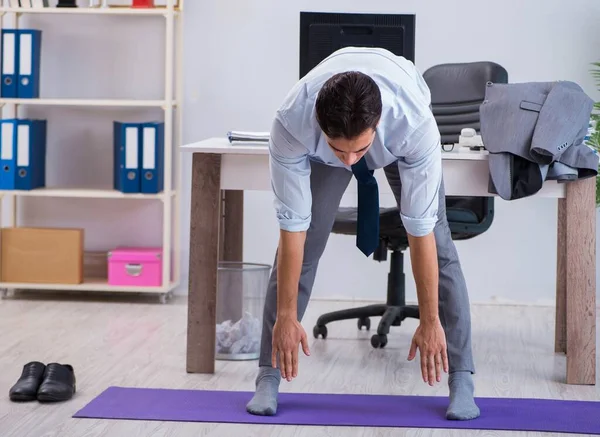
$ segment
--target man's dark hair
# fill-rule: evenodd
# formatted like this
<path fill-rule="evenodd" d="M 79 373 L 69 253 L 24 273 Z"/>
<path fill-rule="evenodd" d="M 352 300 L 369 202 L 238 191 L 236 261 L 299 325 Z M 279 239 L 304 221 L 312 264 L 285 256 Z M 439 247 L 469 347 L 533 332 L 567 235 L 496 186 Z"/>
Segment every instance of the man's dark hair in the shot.
<path fill-rule="evenodd" d="M 379 88 L 372 78 L 363 73 L 352 71 L 335 74 L 326 81 L 318 94 L 316 102 L 316 118 L 323 132 L 330 138 L 342 138 L 351 139 L 357 137 L 369 128 L 375 129 L 381 116 L 382 108 L 381 94 Z"/>

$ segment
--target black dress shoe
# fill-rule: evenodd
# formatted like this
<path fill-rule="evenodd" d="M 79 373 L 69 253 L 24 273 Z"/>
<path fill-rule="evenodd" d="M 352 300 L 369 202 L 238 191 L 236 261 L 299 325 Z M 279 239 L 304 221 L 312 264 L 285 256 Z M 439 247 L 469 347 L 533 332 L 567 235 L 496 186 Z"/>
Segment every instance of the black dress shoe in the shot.
<path fill-rule="evenodd" d="M 13 401 L 31 401 L 36 400 L 38 389 L 43 379 L 46 367 L 43 363 L 34 361 L 24 365 L 21 375 L 15 384 L 9 389 L 9 398 Z"/>
<path fill-rule="evenodd" d="M 41 402 L 55 402 L 68 400 L 73 396 L 76 390 L 76 381 L 72 365 L 65 364 L 51 363 L 46 366 L 43 380 L 37 391 L 37 399 Z"/>

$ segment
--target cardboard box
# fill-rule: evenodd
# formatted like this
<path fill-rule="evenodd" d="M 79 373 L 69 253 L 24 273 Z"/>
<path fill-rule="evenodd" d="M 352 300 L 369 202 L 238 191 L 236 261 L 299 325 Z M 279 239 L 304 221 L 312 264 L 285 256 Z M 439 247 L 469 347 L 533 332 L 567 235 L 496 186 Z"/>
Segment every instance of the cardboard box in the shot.
<path fill-rule="evenodd" d="M 1 282 L 32 283 L 74 284 L 83 283 L 83 257 L 84 229 L 56 228 L 38 228 L 16 227 L 14 228 L 2 228 L 0 235 L 1 253 Z"/>
<path fill-rule="evenodd" d="M 107 281 L 108 275 L 108 264 L 107 259 L 108 253 L 105 251 L 85 251 L 83 256 L 84 258 L 84 271 L 83 275 L 85 279 L 102 280 Z"/>

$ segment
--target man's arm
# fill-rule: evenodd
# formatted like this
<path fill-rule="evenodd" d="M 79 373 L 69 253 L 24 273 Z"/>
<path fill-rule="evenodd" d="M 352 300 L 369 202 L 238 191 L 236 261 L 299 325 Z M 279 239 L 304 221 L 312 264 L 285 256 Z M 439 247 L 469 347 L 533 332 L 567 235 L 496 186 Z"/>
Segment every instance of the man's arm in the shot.
<path fill-rule="evenodd" d="M 400 178 L 402 183 L 401 204 L 401 216 L 408 235 L 412 268 L 415 279 L 420 316 L 420 325 L 415 335 L 409 354 L 409 360 L 414 359 L 417 347 L 420 349 L 423 378 L 431 384 L 435 379 L 440 380 L 442 364 L 446 372 L 448 370 L 445 338 L 439 317 L 438 301 L 439 289 L 439 275 L 436 244 L 434 232 L 439 205 L 439 190 L 442 178 L 442 169 L 440 136 L 434 121 L 430 120 L 425 123 L 428 127 L 417 144 L 411 145 L 413 151 L 398 162 Z"/>
<path fill-rule="evenodd" d="M 424 322 L 435 321 L 438 316 L 438 274 L 437 251 L 433 232 L 437 219 L 439 204 L 439 192 L 442 176 L 441 148 L 439 134 L 434 124 L 429 122 L 430 128 L 422 137 L 418 144 L 412 146 L 411 153 L 398 161 L 399 171 L 402 185 L 401 202 L 401 217 L 408 234 L 412 268 L 415 278 L 420 310 L 420 320 Z"/>
<path fill-rule="evenodd" d="M 270 144 L 270 168 L 272 187 L 275 198 L 274 204 L 280 229 L 277 263 L 277 307 L 276 322 L 273 331 L 272 367 L 277 367 L 277 355 L 279 355 L 282 376 L 289 380 L 297 376 L 298 362 L 297 356 L 299 343 L 302 343 L 304 354 L 309 355 L 307 337 L 298 320 L 297 300 L 299 283 L 303 259 L 306 231 L 310 225 L 312 201 L 310 186 L 310 166 L 307 149 L 291 135 L 277 117 L 272 125 Z"/>
<path fill-rule="evenodd" d="M 302 261 L 306 231 L 310 225 L 311 215 L 310 167 L 307 149 L 293 137 L 283 125 L 279 118 L 275 118 L 272 127 L 269 145 L 271 182 L 274 195 L 274 203 L 276 214 L 280 229 L 280 238 L 278 250 L 278 315 L 291 315 L 296 316 L 298 286 Z"/>
<path fill-rule="evenodd" d="M 304 244 L 306 236 L 306 231 L 291 232 L 280 229 L 280 238 L 279 242 L 277 267 L 278 273 L 277 296 L 277 318 L 292 318 L 297 321 L 297 310 L 298 288 L 303 258 Z"/>
<path fill-rule="evenodd" d="M 438 305 L 438 290 L 439 274 L 437 256 L 436 243 L 433 232 L 425 236 L 417 237 L 408 234 L 412 269 L 416 284 L 418 302 L 419 304 L 419 315 L 420 323 L 427 324 L 433 324 L 439 322 Z"/>

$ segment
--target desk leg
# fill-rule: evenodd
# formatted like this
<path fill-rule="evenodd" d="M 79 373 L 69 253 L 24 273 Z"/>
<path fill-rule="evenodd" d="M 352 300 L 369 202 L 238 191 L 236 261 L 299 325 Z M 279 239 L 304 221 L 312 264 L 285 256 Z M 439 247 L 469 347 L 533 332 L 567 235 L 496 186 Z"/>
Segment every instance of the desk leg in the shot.
<path fill-rule="evenodd" d="M 564 248 L 559 250 L 564 258 L 564 269 L 566 273 L 565 301 L 566 305 L 566 336 L 567 370 L 566 380 L 568 384 L 595 384 L 596 376 L 596 241 L 595 177 L 566 184 L 565 212 L 566 220 Z"/>
<path fill-rule="evenodd" d="M 566 220 L 567 206 L 566 199 L 558 199 L 557 242 L 557 256 L 556 279 L 556 309 L 555 332 L 555 353 L 567 353 L 567 346 L 566 339 L 567 335 L 566 312 L 566 289 L 567 285 L 566 280 L 567 276 L 566 261 L 566 236 L 567 218 Z"/>
<path fill-rule="evenodd" d="M 221 208 L 220 182 L 221 156 L 217 154 L 193 153 L 190 222 L 189 274 L 188 307 L 187 354 L 187 373 L 214 373 L 215 367 L 216 307 L 217 287 L 217 271 L 219 255 L 220 212 Z"/>
<path fill-rule="evenodd" d="M 244 192 L 241 190 L 223 190 L 223 197 L 222 224 L 224 232 L 222 232 L 222 246 L 223 250 L 221 259 L 225 261 L 242 261 L 243 257 L 243 212 Z"/>
<path fill-rule="evenodd" d="M 220 260 L 227 261 L 239 262 L 243 261 L 243 196 L 244 192 L 241 190 L 222 190 L 221 212 L 220 253 Z M 219 323 L 229 320 L 234 323 L 242 318 L 244 309 L 243 280 L 244 274 L 241 270 L 237 272 L 230 271 L 225 278 L 224 289 L 233 291 L 230 293 L 218 293 L 216 310 L 217 310 L 216 322 Z"/>

